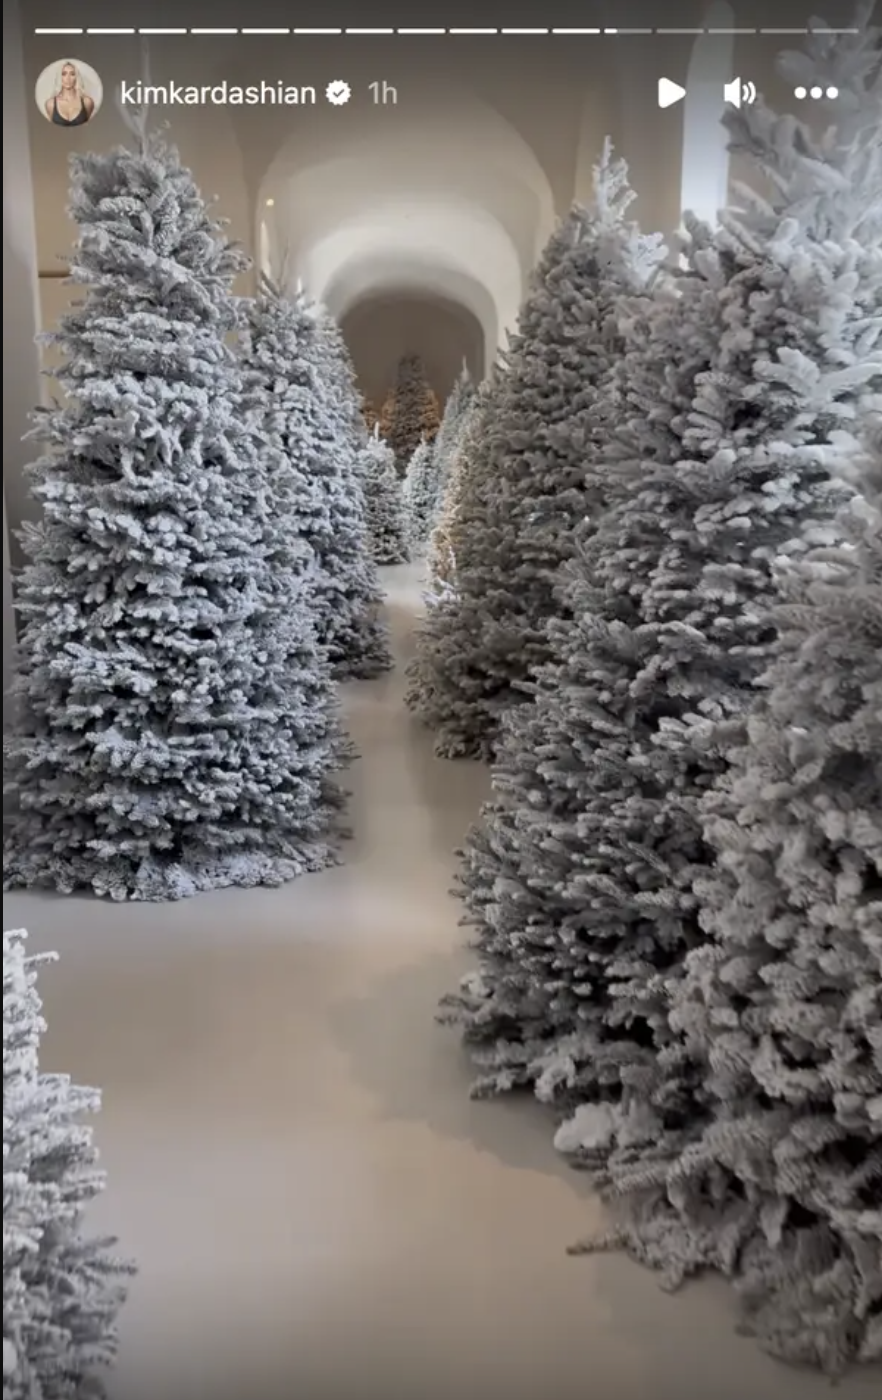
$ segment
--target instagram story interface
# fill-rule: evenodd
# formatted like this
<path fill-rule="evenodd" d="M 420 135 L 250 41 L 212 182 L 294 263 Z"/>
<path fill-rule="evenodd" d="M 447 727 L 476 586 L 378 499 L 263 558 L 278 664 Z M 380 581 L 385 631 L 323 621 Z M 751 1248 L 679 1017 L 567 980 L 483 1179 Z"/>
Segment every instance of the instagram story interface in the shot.
<path fill-rule="evenodd" d="M 600 1400 L 817 1400 L 879 1358 L 880 832 L 879 440 L 882 326 L 879 39 L 862 0 L 303 0 L 23 0 L 6 10 L 4 225 L 4 881 L 4 1400 L 285 1400 L 591 1397 Z"/>

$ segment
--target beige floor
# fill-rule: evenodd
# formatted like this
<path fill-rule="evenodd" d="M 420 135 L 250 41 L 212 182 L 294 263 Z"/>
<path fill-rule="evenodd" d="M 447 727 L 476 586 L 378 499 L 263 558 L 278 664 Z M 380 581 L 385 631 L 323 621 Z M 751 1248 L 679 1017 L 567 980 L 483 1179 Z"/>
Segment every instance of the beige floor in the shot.
<path fill-rule="evenodd" d="M 223 893 L 172 906 L 120 906 L 26 895 L 6 898 L 5 927 L 28 926 L 34 948 L 57 947 L 63 961 L 42 976 L 49 1023 L 44 1064 L 105 1088 L 100 1140 L 111 1183 L 99 1212 L 141 1264 L 127 1310 L 113 1400 L 437 1400 L 450 1394 L 519 1400 L 811 1400 L 829 1393 L 826 1381 L 775 1365 L 735 1333 L 724 1287 L 699 1285 L 672 1299 L 660 1293 L 654 1280 L 624 1259 L 568 1259 L 564 1248 L 599 1219 L 582 1180 L 555 1156 L 543 1112 L 524 1102 L 476 1104 L 467 1099 L 468 1071 L 454 1035 L 432 1024 L 436 1001 L 466 967 L 455 903 L 447 895 L 455 847 L 476 810 L 487 780 L 480 768 L 434 761 L 430 742 L 403 710 L 401 668 L 390 679 L 354 687 L 346 700 L 351 729 L 364 756 L 353 772 L 356 840 L 345 868 L 274 891 Z M 400 659 L 406 658 L 420 590 L 415 568 L 389 572 L 389 609 Z M 844 1400 L 878 1394 L 879 1372 L 848 1379 L 837 1392 Z"/>

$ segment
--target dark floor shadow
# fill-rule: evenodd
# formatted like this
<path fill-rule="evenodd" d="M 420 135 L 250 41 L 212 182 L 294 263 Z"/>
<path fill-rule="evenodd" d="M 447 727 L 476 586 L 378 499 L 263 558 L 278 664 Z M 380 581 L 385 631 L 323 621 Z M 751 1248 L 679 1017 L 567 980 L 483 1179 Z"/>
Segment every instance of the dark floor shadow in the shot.
<path fill-rule="evenodd" d="M 415 716 L 409 715 L 402 721 L 401 740 L 404 751 L 404 760 L 413 779 L 415 789 L 432 822 L 436 846 L 451 850 L 451 868 L 456 865 L 455 853 L 461 846 L 471 826 L 478 820 L 482 806 L 490 795 L 490 771 L 487 766 L 470 760 L 451 760 L 437 757 L 434 752 L 434 736 Z"/>
<path fill-rule="evenodd" d="M 416 629 L 419 625 L 420 619 L 414 617 L 413 610 L 405 603 L 391 598 L 386 605 L 386 616 L 392 639 L 397 671 L 403 673 L 416 652 Z"/>
<path fill-rule="evenodd" d="M 514 1168 L 548 1173 L 565 1181 L 577 1195 L 592 1195 L 585 1176 L 572 1171 L 553 1147 L 554 1114 L 526 1093 L 489 1100 L 473 1100 L 468 1094 L 476 1073 L 455 1028 L 439 1025 L 435 1018 L 441 998 L 456 988 L 470 961 L 466 949 L 424 959 L 386 979 L 366 998 L 341 1002 L 329 1011 L 331 1035 L 348 1057 L 353 1078 L 377 1098 L 385 1114 L 393 1119 L 423 1123 L 442 1136 L 466 1142 Z"/>
<path fill-rule="evenodd" d="M 468 961 L 468 954 L 453 952 L 427 959 L 390 977 L 368 998 L 343 1002 L 330 1011 L 332 1034 L 349 1059 L 352 1076 L 375 1096 L 389 1118 L 425 1124 L 444 1137 L 466 1142 L 509 1167 L 548 1175 L 564 1182 L 585 1205 L 585 1235 L 603 1227 L 603 1210 L 585 1175 L 573 1170 L 553 1147 L 554 1113 L 525 1093 L 489 1100 L 473 1100 L 467 1095 L 475 1073 L 455 1029 L 432 1024 L 439 997 L 454 988 Z M 689 1282 L 675 1295 L 664 1294 L 658 1276 L 621 1253 L 572 1258 L 573 1288 L 594 1292 L 603 1302 L 609 1326 L 621 1335 L 622 1343 L 643 1355 L 656 1400 L 702 1400 L 710 1394 L 749 1394 L 759 1400 L 773 1400 L 793 1393 L 792 1368 L 763 1356 L 753 1339 L 733 1337 L 738 1325 L 737 1305 L 728 1280 L 711 1274 Z M 850 1374 L 837 1388 L 838 1400 L 866 1400 L 878 1393 L 879 1367 L 866 1367 Z M 802 1395 L 819 1400 L 826 1381 L 816 1373 L 800 1370 Z M 734 1389 L 730 1372 L 720 1374 L 721 1354 L 730 1369 L 735 1346 L 744 1391 Z M 693 1356 L 690 1384 L 684 1389 L 682 1356 Z M 725 1344 L 722 1351 L 713 1345 L 714 1336 Z M 697 1347 L 697 1334 L 710 1340 Z"/>

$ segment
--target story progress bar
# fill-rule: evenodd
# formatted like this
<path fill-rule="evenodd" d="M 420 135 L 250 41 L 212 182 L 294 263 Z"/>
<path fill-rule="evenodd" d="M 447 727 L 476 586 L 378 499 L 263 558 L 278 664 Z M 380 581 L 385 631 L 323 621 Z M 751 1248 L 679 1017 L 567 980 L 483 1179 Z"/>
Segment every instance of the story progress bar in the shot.
<path fill-rule="evenodd" d="M 33 31 L 36 36 L 122 36 L 131 35 L 154 36 L 293 36 L 297 37 L 322 36 L 462 36 L 626 36 L 630 35 L 735 36 L 743 35 L 804 36 L 817 32 L 811 28 L 669 28 L 665 27 L 643 28 L 551 28 L 543 27 L 489 28 L 349 27 L 345 28 L 323 27 L 302 28 L 246 27 L 149 27 L 63 27 L 37 28 Z M 858 34 L 858 28 L 832 29 L 824 27 L 822 32 L 829 34 Z"/>

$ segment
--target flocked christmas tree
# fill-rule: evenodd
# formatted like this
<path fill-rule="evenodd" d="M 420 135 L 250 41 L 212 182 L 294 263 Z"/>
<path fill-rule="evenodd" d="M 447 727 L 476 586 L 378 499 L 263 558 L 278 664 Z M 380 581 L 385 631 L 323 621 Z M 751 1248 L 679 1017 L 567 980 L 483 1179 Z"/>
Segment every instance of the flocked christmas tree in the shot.
<path fill-rule="evenodd" d="M 484 416 L 484 403 L 489 392 L 490 381 L 485 381 L 472 398 L 464 414 L 447 472 L 447 477 L 430 540 L 427 558 L 428 588 L 425 600 L 431 607 L 437 600 L 452 596 L 456 569 L 455 560 L 455 540 L 458 533 L 464 498 L 468 496 L 470 479 L 480 451 L 481 426 Z M 418 709 L 419 703 L 415 694 L 414 703 Z"/>
<path fill-rule="evenodd" d="M 595 197 L 591 209 L 575 208 L 554 234 L 542 259 L 499 380 L 492 416 L 485 409 L 479 453 L 487 457 L 475 476 L 493 484 L 474 492 L 467 510 L 459 508 L 456 602 L 443 610 L 432 609 L 420 642 L 418 661 L 429 703 L 414 694 L 415 707 L 437 731 L 436 750 L 447 756 L 491 757 L 504 711 L 524 700 L 536 673 L 549 656 L 548 624 L 565 606 L 558 592 L 558 570 L 573 551 L 576 526 L 603 510 L 607 487 L 600 477 L 588 483 L 585 464 L 600 390 L 620 352 L 620 302 L 652 276 L 663 255 L 658 238 L 643 238 L 624 217 L 632 198 L 624 163 L 613 158 L 608 144 L 595 176 Z"/>
<path fill-rule="evenodd" d="M 436 469 L 434 443 L 424 439 L 418 445 L 412 456 L 404 482 L 404 498 L 407 511 L 409 536 L 412 548 L 418 550 L 424 545 L 431 531 L 437 493 Z"/>
<path fill-rule="evenodd" d="M 614 1098 L 626 1083 L 629 1102 L 650 1094 L 657 1049 L 668 1039 L 663 984 L 698 933 L 693 873 L 708 857 L 701 834 L 698 803 L 724 762 L 702 743 L 694 717 L 718 724 L 741 715 L 774 634 L 767 617 L 777 592 L 770 559 L 799 543 L 804 525 L 815 518 L 823 531 L 834 507 L 822 443 L 831 426 L 850 416 L 874 367 L 866 317 L 878 293 L 860 245 L 800 236 L 791 203 L 781 213 L 758 207 L 751 227 L 737 219 L 714 240 L 698 227 L 684 251 L 692 269 L 635 320 L 619 372 L 628 409 L 620 409 L 615 473 L 624 497 L 584 547 L 568 602 L 575 620 L 555 626 L 556 661 L 534 712 L 512 717 L 494 779 L 501 798 L 469 846 L 465 881 L 488 961 L 466 1020 L 470 1037 L 485 1043 L 491 1083 L 533 1082 L 543 1095 Z M 795 197 L 820 217 L 820 194 L 840 188 L 826 163 L 798 162 Z M 663 1092 L 689 1116 L 692 1084 L 675 1085 L 673 1073 Z M 826 234 L 849 219 L 839 196 L 829 200 Z M 609 1120 L 605 1112 L 579 1121 L 592 1140 Z"/>
<path fill-rule="evenodd" d="M 38 433 L 47 450 L 30 470 L 31 488 L 43 514 L 22 539 L 30 561 L 20 576 L 17 600 L 24 619 L 14 732 L 5 739 L 6 780 L 17 807 L 5 848 L 5 883 L 89 889 L 118 898 L 174 898 L 225 885 L 275 884 L 334 860 L 339 793 L 332 779 L 341 759 L 333 690 L 312 624 L 313 554 L 302 534 L 279 531 L 279 463 L 248 423 L 248 399 L 225 334 L 235 321 L 230 284 L 243 263 L 211 220 L 189 172 L 162 142 L 146 135 L 138 117 L 139 148 L 73 159 L 72 213 L 80 228 L 71 274 L 87 295 L 63 320 L 55 339 L 66 359 L 57 373 L 68 401 L 41 415 Z"/>
<path fill-rule="evenodd" d="M 45 1029 L 36 983 L 38 966 L 52 958 L 26 956 L 23 930 L 3 935 L 3 1195 L 3 1393 L 6 1400 L 66 1400 L 71 1397 L 104 1395 L 103 1372 L 114 1363 L 117 1347 L 117 1316 L 126 1296 L 125 1277 L 134 1271 L 115 1256 L 115 1240 L 85 1234 L 85 1214 L 105 1187 L 91 1128 L 82 1121 L 101 1107 L 98 1092 L 73 1085 L 67 1076 L 40 1072 L 39 1043 Z"/>
<path fill-rule="evenodd" d="M 620 1241 L 667 1274 L 670 1283 L 709 1265 L 736 1277 L 748 1327 L 774 1355 L 837 1372 L 851 1360 L 882 1361 L 882 1122 L 882 437 L 877 423 L 875 440 L 858 468 L 846 540 L 837 548 L 820 548 L 784 569 L 775 660 L 730 771 L 704 803 L 705 830 L 718 862 L 697 884 L 707 945 L 693 952 L 674 991 L 673 1023 L 686 1050 L 704 1069 L 705 1110 L 677 1151 L 663 1132 L 619 1165 L 615 1180 L 628 1207 Z"/>
<path fill-rule="evenodd" d="M 719 297 L 721 330 L 708 373 L 698 376 L 664 520 L 662 544 L 640 601 L 640 638 L 646 657 L 629 695 L 642 701 L 654 777 L 663 788 L 643 791 L 645 825 L 677 855 L 668 872 L 665 913 L 646 925 L 654 952 L 627 977 L 621 957 L 613 967 L 615 1010 L 610 1025 L 642 1006 L 658 1017 L 654 1035 L 668 1037 L 671 1028 L 660 1018 L 658 937 L 668 944 L 676 918 L 687 943 L 698 934 L 699 905 L 683 855 L 694 850 L 699 869 L 714 857 L 702 838 L 704 797 L 726 766 L 726 753 L 742 739 L 755 683 L 775 651 L 780 561 L 837 538 L 836 505 L 842 490 L 828 468 L 838 457 L 835 432 L 870 411 L 873 393 L 882 389 L 882 96 L 876 31 L 862 30 L 855 41 L 817 35 L 805 56 L 784 55 L 781 64 L 794 83 L 814 72 L 839 89 L 834 126 L 817 142 L 799 122 L 777 118 L 761 103 L 727 117 L 734 149 L 750 157 L 772 191 L 768 202 L 743 190 L 744 212 L 726 214 L 716 244 L 728 277 Z M 626 1172 L 637 1152 L 632 1121 L 640 1117 L 652 1155 L 661 1133 L 696 1121 L 703 1069 L 691 1067 L 676 1040 L 662 1055 L 659 1085 L 628 1069 L 625 1049 L 618 1048 L 631 1124 L 622 1158 Z M 667 971 L 665 993 L 669 996 L 683 963 L 674 957 Z M 632 869 L 633 851 L 623 845 L 621 871 Z M 636 743 L 629 762 L 635 770 L 641 760 Z M 844 200 L 843 185 L 861 193 Z"/>
<path fill-rule="evenodd" d="M 433 463 L 434 471 L 434 498 L 431 511 L 431 528 L 435 527 L 438 522 L 455 460 L 470 408 L 477 390 L 465 363 L 455 382 L 445 405 L 440 427 L 434 443 Z"/>
<path fill-rule="evenodd" d="M 262 428 L 271 444 L 288 458 L 310 489 L 303 503 L 302 529 L 317 558 L 316 619 L 319 640 L 326 650 L 335 675 L 341 679 L 372 677 L 390 666 L 387 634 L 381 619 L 382 592 L 370 552 L 360 458 L 363 447 L 355 393 L 339 342 L 325 313 L 301 291 L 288 299 L 267 282 L 249 311 L 249 335 L 243 359 L 250 377 L 257 377 L 263 393 Z"/>
<path fill-rule="evenodd" d="M 356 452 L 362 449 L 369 435 L 361 405 L 353 363 L 342 331 L 327 307 L 320 303 L 313 303 L 312 307 L 318 327 L 317 349 L 324 381 L 331 387 L 333 399 L 342 428 Z M 308 306 L 308 300 L 301 291 L 298 295 Z"/>
<path fill-rule="evenodd" d="M 505 367 L 500 360 L 481 387 L 472 412 L 439 526 L 433 534 L 427 557 L 428 586 L 424 596 L 428 613 L 417 629 L 415 650 L 407 669 L 406 703 L 436 735 L 436 752 L 445 758 L 453 755 L 445 725 L 457 700 L 462 681 L 456 669 L 455 651 L 461 605 L 457 581 L 461 567 L 466 568 L 474 551 L 480 556 L 483 546 L 482 527 L 487 492 L 492 490 L 490 442 L 492 428 L 504 391 Z"/>
<path fill-rule="evenodd" d="M 838 426 L 870 411 L 868 396 L 880 372 L 879 126 L 869 91 L 877 58 L 871 36 L 831 58 L 832 40 L 818 38 L 810 63 L 845 92 L 840 132 L 816 144 L 797 123 L 776 121 L 760 105 L 730 118 L 735 142 L 766 175 L 773 197 L 726 221 L 714 248 L 697 227 L 675 301 L 662 292 L 633 323 L 620 373 L 616 474 L 623 494 L 577 558 L 569 600 L 575 619 L 554 629 L 558 663 L 544 673 L 535 708 L 510 714 L 494 778 L 496 799 L 468 846 L 463 883 L 481 954 L 481 968 L 452 1007 L 486 1072 L 479 1092 L 528 1084 L 573 1112 L 557 1139 L 631 1200 L 623 1238 L 638 1255 L 666 1267 L 671 1281 L 708 1262 L 744 1274 L 755 1328 L 777 1353 L 837 1366 L 846 1352 L 879 1346 L 861 1339 L 878 1308 L 879 1230 L 863 1185 L 879 1173 L 879 1139 L 872 1108 L 853 1100 L 857 1141 L 806 1114 L 776 1141 L 771 1130 L 776 1069 L 781 1101 L 810 1084 L 794 1057 L 810 974 L 781 966 L 777 1008 L 758 950 L 727 958 L 710 1019 L 723 1040 L 746 1012 L 738 982 L 755 987 L 756 1010 L 731 1040 L 732 1065 L 724 1072 L 718 1047 L 683 1034 L 669 1011 L 697 994 L 682 987 L 685 967 L 709 988 L 716 955 L 689 950 L 707 940 L 708 875 L 721 828 L 706 820 L 708 793 L 726 772 L 725 751 L 741 733 L 758 674 L 775 653 L 781 559 L 798 575 L 805 548 L 837 539 L 830 469 L 838 454 Z M 818 1167 L 828 1147 L 842 1170 L 831 1191 L 854 1250 L 845 1264 L 828 1227 L 802 1229 Z M 858 991 L 877 951 L 853 960 L 855 1017 L 870 1030 L 855 1078 L 872 1105 L 878 1016 Z M 797 812 L 778 859 L 801 869 L 799 891 L 810 896 L 811 838 Z M 762 868 L 762 837 L 745 838 L 730 823 L 730 838 L 748 874 Z M 719 1155 L 693 1141 L 708 1112 L 709 1086 L 726 1084 L 711 1135 Z M 879 877 L 865 852 L 857 855 L 871 924 Z M 760 758 L 756 801 L 784 799 Z M 847 924 L 856 884 L 847 858 L 839 888 Z M 771 907 L 751 911 L 768 935 Z M 861 742 L 880 750 L 864 719 Z M 798 755 L 803 740 L 791 734 L 784 743 Z M 871 809 L 879 779 L 866 776 Z M 728 1131 L 732 1114 L 741 1117 L 740 1137 Z M 753 1078 L 754 1100 L 737 1095 Z"/>
<path fill-rule="evenodd" d="M 406 354 L 399 362 L 395 383 L 384 404 L 381 419 L 381 433 L 392 448 L 399 474 L 403 477 L 422 438 L 432 441 L 438 431 L 440 419 L 437 399 L 427 380 L 422 360 L 417 354 Z"/>
<path fill-rule="evenodd" d="M 482 1075 L 474 1090 L 479 1094 L 532 1085 L 542 1098 L 597 1089 L 606 1094 L 619 1087 L 619 1037 L 603 1031 L 621 969 L 651 957 L 654 908 L 664 915 L 673 866 L 687 885 L 698 849 L 671 842 L 667 826 L 657 836 L 651 816 L 668 793 L 664 779 L 654 780 L 652 691 L 633 692 L 649 651 L 642 638 L 640 604 L 676 497 L 668 479 L 682 452 L 682 422 L 693 395 L 696 374 L 708 366 L 720 325 L 713 314 L 724 278 L 706 246 L 710 232 L 695 228 L 692 255 L 706 257 L 706 277 L 685 275 L 634 305 L 615 373 L 596 403 L 600 433 L 584 463 L 588 481 L 597 475 L 609 497 L 609 509 L 595 525 L 586 525 L 567 571 L 567 612 L 549 631 L 555 659 L 540 672 L 534 704 L 514 707 L 504 721 L 493 773 L 494 799 L 467 841 L 462 879 L 470 922 L 476 926 L 481 968 L 448 1003 L 449 1020 L 460 1023 Z M 671 957 L 682 951 L 684 932 L 678 905 L 671 916 Z M 652 1038 L 642 1023 L 636 1032 L 652 1059 Z"/>
<path fill-rule="evenodd" d="M 816 528 L 805 533 L 812 552 L 790 550 L 775 562 L 782 603 L 775 610 L 771 665 L 747 724 L 696 725 L 700 742 L 720 748 L 742 741 L 699 809 L 714 865 L 695 882 L 704 942 L 668 986 L 675 1040 L 660 1062 L 665 1075 L 652 1103 L 637 1103 L 646 1130 L 619 1144 L 609 1168 L 623 1215 L 621 1241 L 673 1281 L 709 1265 L 736 1276 L 748 1326 L 775 1355 L 837 1371 L 853 1359 L 882 1360 L 882 1217 L 878 1188 L 882 1165 L 879 1105 L 882 1086 L 882 421 L 882 100 L 879 33 L 868 28 L 866 7 L 848 40 L 815 33 L 804 54 L 783 56 L 782 69 L 792 85 L 820 79 L 842 90 L 832 128 L 819 143 L 798 131 L 795 150 L 782 142 L 772 163 L 804 200 L 803 226 L 820 240 L 813 285 L 827 294 L 817 312 L 829 338 L 815 374 L 802 372 L 824 412 L 818 446 L 855 494 L 827 544 Z M 783 130 L 763 108 L 730 123 L 738 147 L 767 153 Z M 702 1088 L 684 1125 L 660 1112 L 685 1061 Z M 837 420 L 863 422 L 869 447 L 860 453 L 851 433 L 835 430 Z"/>
<path fill-rule="evenodd" d="M 375 562 L 380 565 L 393 565 L 408 562 L 410 555 L 409 522 L 402 489 L 402 483 L 396 471 L 392 451 L 375 430 L 362 452 L 362 470 L 367 516 L 367 524 L 371 550 Z"/>

